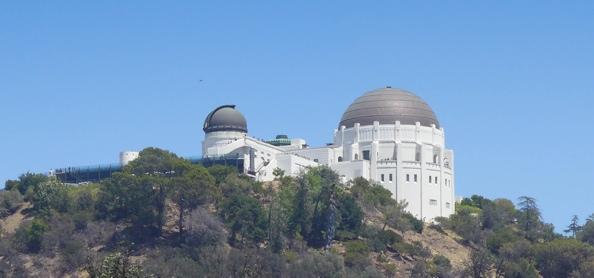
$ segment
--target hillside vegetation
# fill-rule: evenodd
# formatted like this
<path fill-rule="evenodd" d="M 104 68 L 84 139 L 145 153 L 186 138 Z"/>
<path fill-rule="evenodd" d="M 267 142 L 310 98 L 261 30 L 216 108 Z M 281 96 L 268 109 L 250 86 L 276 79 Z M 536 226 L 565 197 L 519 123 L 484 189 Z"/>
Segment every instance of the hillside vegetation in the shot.
<path fill-rule="evenodd" d="M 232 168 L 217 166 L 204 168 L 161 149 L 147 148 L 121 172 L 101 182 L 75 185 L 63 184 L 53 178 L 35 174 L 24 174 L 17 180 L 6 181 L 5 190 L 0 192 L 0 212 L 2 231 L 0 242 L 0 277 L 594 277 L 594 219 L 588 219 L 582 227 L 575 217 L 567 230 L 573 236 L 565 237 L 555 233 L 552 226 L 543 222 L 534 198 L 522 197 L 517 205 L 506 199 L 490 200 L 477 195 L 457 203 L 456 214 L 448 218 L 440 218 L 431 224 L 424 224 L 405 211 L 407 203 L 396 203 L 387 189 L 360 178 L 343 185 L 336 173 L 326 167 L 312 168 L 297 177 L 289 177 L 275 169 L 275 182 L 261 183 L 239 174 Z"/>

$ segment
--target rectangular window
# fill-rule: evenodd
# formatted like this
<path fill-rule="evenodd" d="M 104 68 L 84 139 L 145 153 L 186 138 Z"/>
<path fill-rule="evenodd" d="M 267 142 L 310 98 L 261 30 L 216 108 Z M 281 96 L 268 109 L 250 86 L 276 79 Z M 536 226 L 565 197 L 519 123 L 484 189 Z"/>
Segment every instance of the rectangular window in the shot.
<path fill-rule="evenodd" d="M 445 205 L 446 207 L 447 208 L 449 209 L 450 207 L 450 203 L 448 202 L 447 201 Z"/>
<path fill-rule="evenodd" d="M 389 174 L 389 181 L 392 182 L 393 180 L 393 175 L 391 174 Z"/>
<path fill-rule="evenodd" d="M 429 183 L 432 183 L 432 176 L 429 176 Z"/>
<path fill-rule="evenodd" d="M 430 205 L 435 206 L 437 205 L 437 200 L 433 199 L 430 199 Z"/>
<path fill-rule="evenodd" d="M 414 177 L 414 182 L 417 182 L 418 181 L 417 174 L 415 174 Z"/>
<path fill-rule="evenodd" d="M 436 176 L 434 180 L 436 185 L 437 183 L 438 185 L 438 177 Z"/>
<path fill-rule="evenodd" d="M 410 175 L 408 174 L 406 174 L 406 181 L 409 182 L 410 180 Z M 415 176 L 415 182 L 416 180 L 416 174 Z"/>
<path fill-rule="evenodd" d="M 384 182 L 384 174 L 381 174 L 381 181 Z"/>
<path fill-rule="evenodd" d="M 362 152 L 363 156 L 363 160 L 370 160 L 370 151 L 368 150 L 366 150 Z"/>

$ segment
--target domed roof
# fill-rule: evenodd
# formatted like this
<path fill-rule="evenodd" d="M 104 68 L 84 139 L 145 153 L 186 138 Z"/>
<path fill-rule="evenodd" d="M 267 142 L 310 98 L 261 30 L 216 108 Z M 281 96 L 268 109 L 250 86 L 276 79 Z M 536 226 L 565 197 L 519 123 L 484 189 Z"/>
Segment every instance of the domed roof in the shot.
<path fill-rule="evenodd" d="M 205 120 L 203 128 L 204 132 L 207 133 L 217 131 L 237 131 L 247 133 L 247 125 L 245 117 L 237 110 L 235 109 L 235 105 L 224 105 L 217 108 L 210 113 L 208 115 Z"/>
<path fill-rule="evenodd" d="M 377 121 L 381 124 L 393 124 L 397 121 L 405 125 L 415 125 L 417 121 L 424 126 L 431 127 L 432 124 L 439 128 L 439 123 L 435 114 L 428 104 L 419 97 L 412 93 L 404 90 L 387 87 L 368 92 L 356 99 L 343 114 L 339 126 L 353 127 L 355 123 L 360 123 L 360 125 L 373 125 L 373 121 Z"/>

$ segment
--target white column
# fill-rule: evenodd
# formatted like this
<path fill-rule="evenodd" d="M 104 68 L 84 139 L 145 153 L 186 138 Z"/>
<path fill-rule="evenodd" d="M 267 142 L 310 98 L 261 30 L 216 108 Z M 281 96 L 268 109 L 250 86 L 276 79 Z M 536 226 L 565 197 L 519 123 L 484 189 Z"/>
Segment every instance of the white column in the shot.
<path fill-rule="evenodd" d="M 396 121 L 394 129 L 394 138 L 396 153 L 396 177 L 395 179 L 396 183 L 396 187 L 394 199 L 397 201 L 401 201 L 400 200 L 403 195 L 402 191 L 405 183 L 404 176 L 402 169 L 402 158 L 400 130 L 400 121 Z"/>
<path fill-rule="evenodd" d="M 379 123 L 378 121 L 374 121 L 373 125 L 372 134 L 372 140 L 370 158 L 370 175 L 375 181 L 377 178 L 377 163 L 378 157 L 377 155 L 379 147 L 378 144 L 379 144 L 378 139 L 379 141 Z"/>

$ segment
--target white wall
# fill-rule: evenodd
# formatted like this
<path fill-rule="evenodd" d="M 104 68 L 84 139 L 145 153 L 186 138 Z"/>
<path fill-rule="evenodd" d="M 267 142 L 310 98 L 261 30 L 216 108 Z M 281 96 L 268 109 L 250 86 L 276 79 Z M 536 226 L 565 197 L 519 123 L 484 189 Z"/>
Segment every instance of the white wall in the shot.
<path fill-rule="evenodd" d="M 363 126 L 356 124 L 350 128 L 342 127 L 334 131 L 334 145 L 343 146 L 342 153 L 345 161 L 355 161 L 363 159 L 364 152 L 369 151 L 369 179 L 383 186 L 390 191 L 397 200 L 404 200 L 408 202 L 407 210 L 417 217 L 429 221 L 438 216 L 448 216 L 454 212 L 453 150 L 445 149 L 445 137 L 443 129 L 439 129 L 434 126 L 428 127 L 422 126 L 418 123 L 414 125 L 402 125 L 398 122 L 380 125 L 378 121 L 372 125 Z M 348 169 L 347 172 L 353 172 L 355 169 Z M 413 180 L 416 174 L 418 181 Z M 410 176 L 407 182 L 406 175 Z M 445 167 L 446 162 L 450 167 Z"/>

